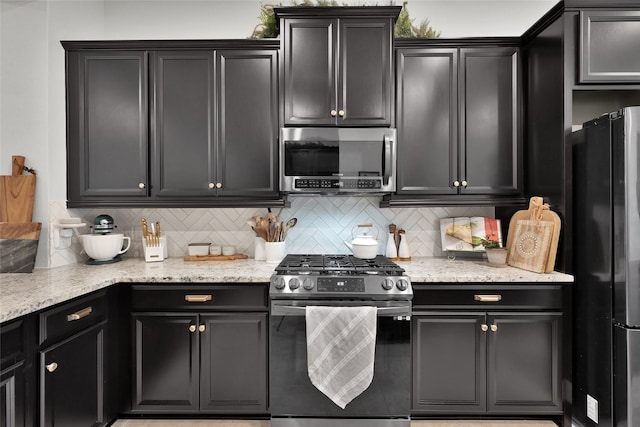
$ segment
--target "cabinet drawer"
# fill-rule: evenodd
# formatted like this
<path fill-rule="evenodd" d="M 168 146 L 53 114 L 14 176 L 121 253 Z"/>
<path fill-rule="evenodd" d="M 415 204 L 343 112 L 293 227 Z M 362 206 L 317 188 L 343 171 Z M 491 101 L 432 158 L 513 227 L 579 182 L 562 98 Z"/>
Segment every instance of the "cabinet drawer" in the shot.
<path fill-rule="evenodd" d="M 423 308 L 434 309 L 479 309 L 484 310 L 519 309 L 562 310 L 562 295 L 563 291 L 561 285 L 506 285 L 502 286 L 496 285 L 488 286 L 466 285 L 427 285 L 413 284 L 414 293 L 413 306 L 414 310 Z"/>
<path fill-rule="evenodd" d="M 107 298 L 105 292 L 99 292 L 55 307 L 44 311 L 40 315 L 39 321 L 40 325 L 40 336 L 39 343 L 42 344 L 46 342 L 50 344 L 61 339 L 106 319 L 107 314 Z"/>
<path fill-rule="evenodd" d="M 267 310 L 267 284 L 235 284 L 231 285 L 136 285 L 132 286 L 132 311 L 180 310 L 187 310 L 206 311 L 210 310 L 227 311 L 260 311 Z"/>

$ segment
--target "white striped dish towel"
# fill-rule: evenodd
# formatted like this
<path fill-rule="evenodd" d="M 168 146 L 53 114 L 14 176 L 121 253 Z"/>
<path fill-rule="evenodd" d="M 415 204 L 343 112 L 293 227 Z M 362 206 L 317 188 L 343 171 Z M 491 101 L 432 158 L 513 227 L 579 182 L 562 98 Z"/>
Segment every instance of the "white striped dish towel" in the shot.
<path fill-rule="evenodd" d="M 377 308 L 368 306 L 350 307 L 306 306 L 307 353 L 308 375 L 315 387 L 328 397 L 338 406 L 343 409 L 350 402 L 368 388 L 373 379 L 376 335 Z"/>

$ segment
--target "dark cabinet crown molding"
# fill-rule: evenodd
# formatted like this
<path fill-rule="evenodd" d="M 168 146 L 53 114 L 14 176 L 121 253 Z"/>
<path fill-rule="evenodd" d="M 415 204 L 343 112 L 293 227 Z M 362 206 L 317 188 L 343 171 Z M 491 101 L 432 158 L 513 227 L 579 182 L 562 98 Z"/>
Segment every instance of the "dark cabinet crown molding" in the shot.
<path fill-rule="evenodd" d="M 280 45 L 280 39 L 226 39 L 204 40 L 188 40 L 110 40 L 88 41 L 61 41 L 62 46 L 67 50 L 79 50 L 86 49 L 97 50 L 101 49 L 136 50 L 182 49 L 188 49 L 192 50 L 197 49 L 209 50 L 234 49 L 255 49 L 259 48 L 270 49 L 279 49 Z"/>
<path fill-rule="evenodd" d="M 292 7 L 275 7 L 274 11 L 276 19 L 285 18 L 317 17 L 326 18 L 388 18 L 397 19 L 402 7 L 400 6 L 352 6 L 332 7 L 294 6 Z"/>

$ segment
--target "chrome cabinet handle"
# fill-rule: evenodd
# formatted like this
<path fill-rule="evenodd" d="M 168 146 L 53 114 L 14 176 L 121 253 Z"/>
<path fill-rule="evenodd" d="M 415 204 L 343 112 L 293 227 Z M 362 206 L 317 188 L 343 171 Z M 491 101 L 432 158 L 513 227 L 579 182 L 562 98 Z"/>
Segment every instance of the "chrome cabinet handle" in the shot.
<path fill-rule="evenodd" d="M 139 183 L 138 185 L 139 189 L 143 189 L 147 186 L 143 183 Z"/>
<path fill-rule="evenodd" d="M 189 327 L 189 331 L 193 333 L 194 332 L 196 331 L 196 326 L 194 325 L 190 325 Z"/>
<path fill-rule="evenodd" d="M 57 369 L 58 365 L 56 362 L 53 362 L 45 366 L 46 370 L 51 373 L 55 371 Z"/>
<path fill-rule="evenodd" d="M 204 325 L 200 325 L 198 328 L 199 332 L 205 332 L 206 328 L 207 327 L 203 324 Z"/>
<path fill-rule="evenodd" d="M 460 186 L 460 182 L 457 180 L 453 182 L 453 186 L 455 187 L 459 187 Z"/>
<path fill-rule="evenodd" d="M 497 302 L 501 301 L 501 295 L 479 295 L 478 294 L 474 295 L 474 301 L 485 302 Z"/>
<path fill-rule="evenodd" d="M 468 186 L 468 182 L 465 180 L 464 179 L 461 183 L 461 184 L 463 187 L 467 187 Z"/>
<path fill-rule="evenodd" d="M 330 114 L 332 117 L 336 117 L 337 116 L 337 112 L 336 110 L 332 110 L 331 109 Z"/>
<path fill-rule="evenodd" d="M 67 320 L 68 322 L 75 321 L 79 320 L 91 314 L 92 312 L 92 307 L 90 306 L 71 314 L 67 315 Z"/>
<path fill-rule="evenodd" d="M 215 187 L 215 183 L 209 183 L 208 185 L 209 189 L 214 189 Z"/>
<path fill-rule="evenodd" d="M 190 302 L 207 302 L 212 300 L 212 295 L 208 294 L 210 295 L 185 295 L 185 301 Z"/>
<path fill-rule="evenodd" d="M 345 117 L 345 111 L 343 110 L 339 110 L 338 112 L 338 116 L 343 117 Z"/>
<path fill-rule="evenodd" d="M 222 183 L 216 183 L 216 188 L 222 188 Z"/>
<path fill-rule="evenodd" d="M 481 325 L 481 330 L 484 332 L 488 331 L 489 328 L 488 325 L 484 324 Z"/>
<path fill-rule="evenodd" d="M 493 323 L 490 327 L 490 328 L 492 332 L 496 332 L 498 330 L 498 326 L 494 324 Z"/>

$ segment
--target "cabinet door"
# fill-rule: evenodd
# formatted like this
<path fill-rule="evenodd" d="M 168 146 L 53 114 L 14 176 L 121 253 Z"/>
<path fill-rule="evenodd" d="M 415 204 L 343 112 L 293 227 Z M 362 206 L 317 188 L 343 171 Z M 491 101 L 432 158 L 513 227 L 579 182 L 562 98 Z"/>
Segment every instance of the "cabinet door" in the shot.
<path fill-rule="evenodd" d="M 634 83 L 640 82 L 640 56 L 634 53 L 640 51 L 640 11 L 580 11 L 580 52 L 579 83 L 621 83 L 625 82 Z"/>
<path fill-rule="evenodd" d="M 488 396 L 487 409 L 491 412 L 511 413 L 562 412 L 561 377 L 561 314 L 548 313 L 512 314 L 489 314 L 487 321 L 490 326 L 487 363 L 488 369 Z"/>
<path fill-rule="evenodd" d="M 196 412 L 199 407 L 199 356 L 197 324 L 197 316 L 193 315 L 166 314 L 160 315 L 141 315 L 133 315 L 133 328 L 135 352 L 135 365 L 133 399 L 132 406 L 133 412 L 159 413 L 166 412 Z"/>
<path fill-rule="evenodd" d="M 339 23 L 340 27 L 339 33 L 340 41 L 338 101 L 338 126 L 388 126 L 391 122 L 392 90 L 393 88 L 391 51 L 392 45 L 392 27 L 391 20 L 341 19 Z"/>
<path fill-rule="evenodd" d="M 25 389 L 24 362 L 21 362 L 0 372 L 0 427 L 25 427 Z"/>
<path fill-rule="evenodd" d="M 398 181 L 397 185 L 399 194 L 457 194 L 457 188 L 452 184 L 458 177 L 457 123 L 458 109 L 457 93 L 458 67 L 457 49 L 408 49 L 397 50 L 397 118 L 398 140 Z"/>
<path fill-rule="evenodd" d="M 460 91 L 462 106 L 460 113 L 460 168 L 461 194 L 513 195 L 521 192 L 521 160 L 518 97 L 519 79 L 518 48 L 470 48 L 460 49 Z"/>
<path fill-rule="evenodd" d="M 213 91 L 214 57 L 213 51 L 184 51 L 180 52 L 157 52 L 152 55 L 154 91 L 152 95 L 154 112 L 153 155 L 154 163 L 152 195 L 159 197 L 169 197 L 210 196 L 215 195 L 215 186 L 211 189 L 209 184 L 215 183 L 213 127 L 214 95 Z"/>
<path fill-rule="evenodd" d="M 103 324 L 98 324 L 40 352 L 40 412 L 41 426 L 55 426 L 76 427 L 99 426 L 104 424 L 103 413 Z"/>
<path fill-rule="evenodd" d="M 481 329 L 485 321 L 485 313 L 461 312 L 422 312 L 412 317 L 413 389 L 412 413 L 417 414 L 427 414 L 446 413 L 450 414 L 473 413 L 485 412 L 486 390 L 486 333 Z"/>
<path fill-rule="evenodd" d="M 219 51 L 216 56 L 218 65 L 217 80 L 218 105 L 217 112 L 217 182 L 221 184 L 216 194 L 228 196 L 275 196 L 278 190 L 277 147 L 278 139 L 277 50 L 246 50 L 244 51 Z"/>
<path fill-rule="evenodd" d="M 128 198 L 145 198 L 148 193 L 148 175 L 147 160 L 148 154 L 147 57 L 145 52 L 125 51 L 84 51 L 68 53 L 67 95 L 68 105 L 68 165 L 68 196 L 71 207 L 75 201 L 114 196 Z"/>
<path fill-rule="evenodd" d="M 205 332 L 200 334 L 202 352 L 201 363 L 202 367 L 201 384 L 201 410 L 222 413 L 266 413 L 267 409 L 267 314 L 243 314 L 202 315 L 200 323 L 205 326 Z"/>
<path fill-rule="evenodd" d="M 282 21 L 284 26 L 282 34 L 284 63 L 283 68 L 284 110 L 284 124 L 292 126 L 307 125 L 335 125 L 336 119 L 330 112 L 337 110 L 336 103 L 336 60 L 335 45 L 337 37 L 337 20 L 329 19 L 286 19 Z"/>

